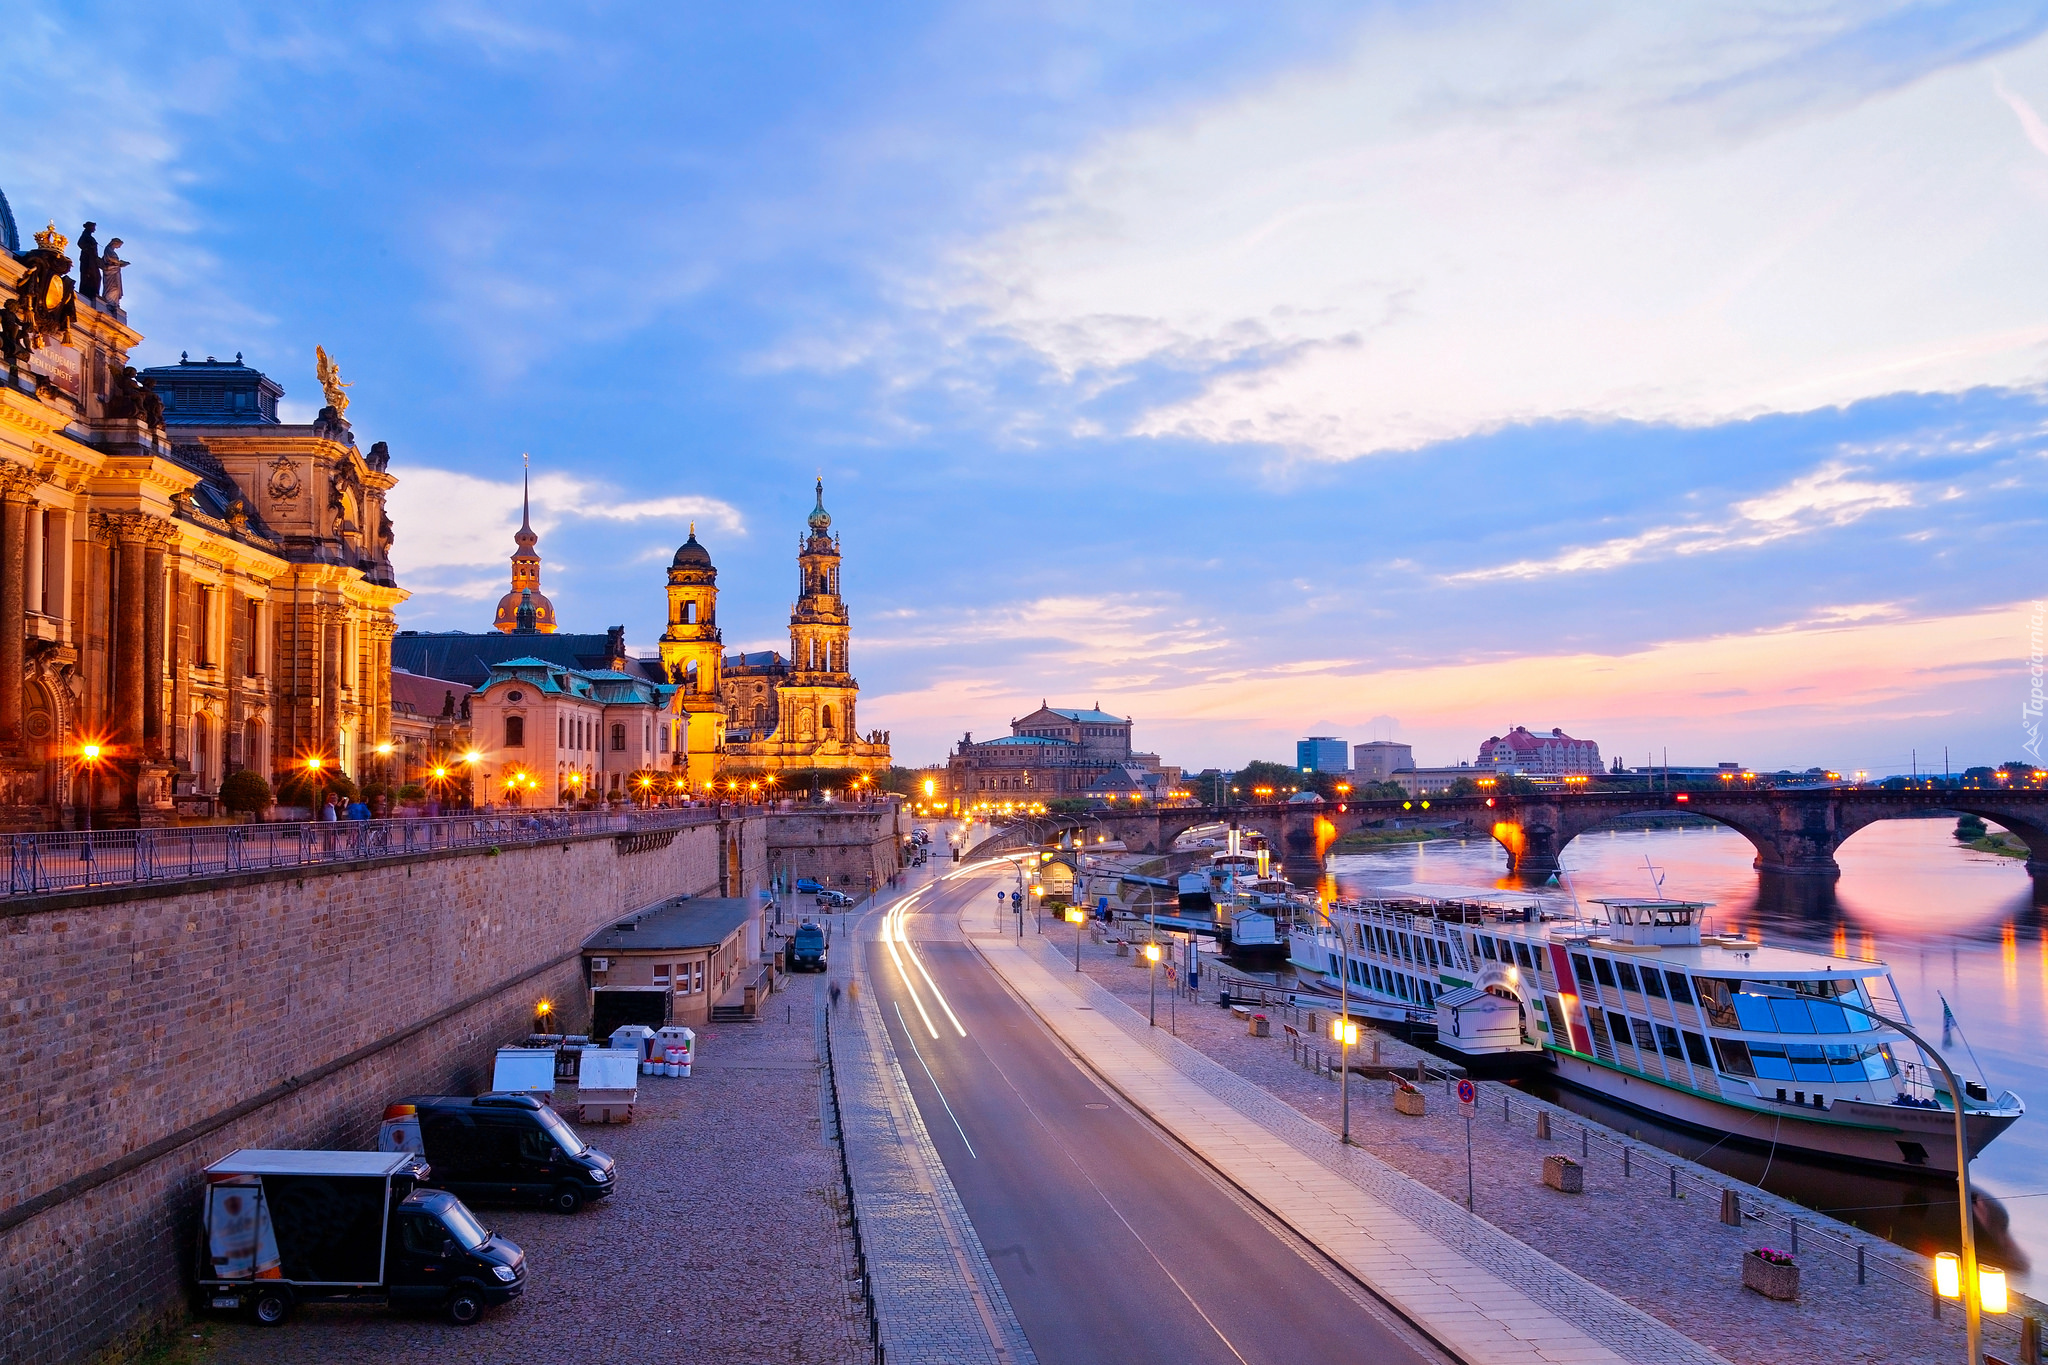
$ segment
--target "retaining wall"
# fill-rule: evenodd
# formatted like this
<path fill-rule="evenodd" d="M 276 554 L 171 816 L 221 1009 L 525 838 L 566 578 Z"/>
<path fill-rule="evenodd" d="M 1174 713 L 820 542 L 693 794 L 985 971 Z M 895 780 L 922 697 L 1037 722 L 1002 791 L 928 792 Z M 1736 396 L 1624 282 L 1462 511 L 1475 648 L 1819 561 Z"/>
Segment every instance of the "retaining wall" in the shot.
<path fill-rule="evenodd" d="M 616 916 L 678 894 L 752 896 L 766 882 L 766 823 L 757 816 L 650 833 L 587 835 L 491 853 L 479 850 L 54 897 L 0 907 L 0 1052 L 9 1080 L 0 1090 L 0 1361 L 44 1365 L 118 1354 L 185 1309 L 194 1264 L 201 1168 L 238 1147 L 370 1148 L 384 1104 L 403 1094 L 472 1091 L 488 1083 L 491 1052 L 528 1031 L 539 998 L 563 1002 L 571 1030 L 582 1023 L 581 942 Z"/>

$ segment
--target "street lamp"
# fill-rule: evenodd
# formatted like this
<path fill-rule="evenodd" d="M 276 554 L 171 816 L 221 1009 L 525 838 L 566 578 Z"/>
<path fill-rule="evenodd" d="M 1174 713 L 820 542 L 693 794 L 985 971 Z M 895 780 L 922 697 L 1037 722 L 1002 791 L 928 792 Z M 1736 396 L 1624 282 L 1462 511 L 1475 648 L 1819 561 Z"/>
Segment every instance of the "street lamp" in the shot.
<path fill-rule="evenodd" d="M 1077 907 L 1069 907 L 1066 912 L 1066 917 L 1075 927 L 1075 969 L 1077 973 L 1081 970 L 1081 928 L 1087 917 L 1085 911 Z M 1039 888 L 1033 888 L 1036 893 Z"/>
<path fill-rule="evenodd" d="M 81 744 L 78 753 L 78 761 L 84 766 L 86 775 L 85 832 L 88 837 L 83 846 L 83 859 L 89 861 L 92 855 L 90 838 L 95 790 L 95 779 L 97 767 L 103 755 L 103 747 L 94 741 Z"/>
<path fill-rule="evenodd" d="M 1161 955 L 1159 947 L 1156 943 L 1148 942 L 1143 949 L 1143 954 L 1148 964 L 1148 1025 L 1156 1028 L 1156 988 L 1157 968 Z"/>
<path fill-rule="evenodd" d="M 1992 1312 L 2008 1311 L 2004 1271 L 1977 1265 L 1968 1168 L 1968 1153 L 1963 1087 L 1942 1055 L 1903 1023 L 1835 997 L 1831 1003 L 1873 1020 L 1880 1028 L 1895 1031 L 1917 1045 L 1937 1065 L 1948 1085 L 1953 1113 L 1957 1163 L 1961 1257 L 1946 1252 L 1936 1258 L 1936 1290 L 1942 1297 L 1961 1298 L 1965 1306 L 1968 1365 L 1981 1365 L 1981 1309 L 1996 1304 Z M 1782 998 L 1800 999 L 1797 992 L 1765 982 L 1744 982 L 1747 993 Z"/>
<path fill-rule="evenodd" d="M 1348 1058 L 1350 1048 L 1358 1041 L 1358 1024 L 1347 1016 L 1333 1021 L 1332 1028 L 1333 1041 L 1339 1042 L 1342 1073 L 1340 1085 L 1341 1142 L 1349 1144 L 1348 1089 L 1349 1063 Z"/>
<path fill-rule="evenodd" d="M 1319 897 L 1315 902 L 1315 909 L 1337 934 L 1340 946 L 1340 1024 L 1349 1024 L 1351 1037 L 1349 1041 L 1339 1038 L 1344 1044 L 1344 1071 L 1340 1083 L 1340 1108 L 1341 1114 L 1340 1143 L 1349 1144 L 1348 1099 L 1348 1047 L 1356 1038 L 1356 1025 L 1350 1023 L 1348 1000 L 1349 968 L 1349 940 L 1343 929 L 1323 906 Z"/>

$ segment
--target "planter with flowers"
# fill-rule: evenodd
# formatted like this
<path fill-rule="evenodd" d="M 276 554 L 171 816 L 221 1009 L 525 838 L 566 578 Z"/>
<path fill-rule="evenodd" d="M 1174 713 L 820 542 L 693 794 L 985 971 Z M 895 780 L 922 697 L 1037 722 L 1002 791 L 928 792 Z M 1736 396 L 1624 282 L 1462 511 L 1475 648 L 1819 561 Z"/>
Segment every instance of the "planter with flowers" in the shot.
<path fill-rule="evenodd" d="M 1768 1248 L 1760 1248 L 1746 1253 L 1743 1259 L 1742 1276 L 1744 1287 L 1774 1300 L 1792 1301 L 1797 1299 L 1800 1279 L 1799 1268 L 1791 1255 Z"/>

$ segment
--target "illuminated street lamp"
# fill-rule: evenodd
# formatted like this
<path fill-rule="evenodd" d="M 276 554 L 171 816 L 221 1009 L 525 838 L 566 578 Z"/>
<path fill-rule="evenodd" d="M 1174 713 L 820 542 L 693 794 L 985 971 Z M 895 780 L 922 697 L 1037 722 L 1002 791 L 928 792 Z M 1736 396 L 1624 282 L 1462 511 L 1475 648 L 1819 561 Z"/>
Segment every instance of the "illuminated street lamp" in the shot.
<path fill-rule="evenodd" d="M 1081 927 L 1087 917 L 1085 911 L 1077 907 L 1069 907 L 1066 911 L 1066 917 L 1075 927 L 1075 969 L 1077 973 L 1081 970 Z M 1041 888 L 1034 888 L 1034 894 L 1042 894 Z"/>
<path fill-rule="evenodd" d="M 97 767 L 103 756 L 103 749 L 100 743 L 89 741 L 81 744 L 78 753 L 78 761 L 84 768 L 86 776 L 85 831 L 88 837 L 91 833 L 95 786 L 95 779 Z M 89 836 L 84 847 L 84 859 L 91 860 L 91 847 Z"/>
<path fill-rule="evenodd" d="M 1333 1020 L 1332 1029 L 1333 1041 L 1339 1042 L 1342 1073 L 1340 1084 L 1341 1142 L 1349 1144 L 1348 1078 L 1349 1074 L 1349 1049 L 1358 1041 L 1358 1024 L 1346 1016 Z"/>
<path fill-rule="evenodd" d="M 1146 943 L 1143 949 L 1143 954 L 1148 964 L 1149 981 L 1148 986 L 1148 1022 L 1151 1027 L 1156 1027 L 1156 990 L 1157 968 L 1161 955 L 1159 946 L 1155 943 Z"/>

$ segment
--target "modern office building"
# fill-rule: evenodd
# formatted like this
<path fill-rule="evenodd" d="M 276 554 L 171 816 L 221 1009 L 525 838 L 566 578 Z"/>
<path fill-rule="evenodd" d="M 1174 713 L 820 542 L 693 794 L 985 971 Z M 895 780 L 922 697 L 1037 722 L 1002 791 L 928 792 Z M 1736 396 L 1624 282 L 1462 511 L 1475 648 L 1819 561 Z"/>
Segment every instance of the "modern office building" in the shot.
<path fill-rule="evenodd" d="M 1349 771 L 1348 748 L 1345 741 L 1338 737 L 1312 736 L 1296 741 L 1296 767 L 1303 772 L 1334 773 L 1341 774 Z"/>

